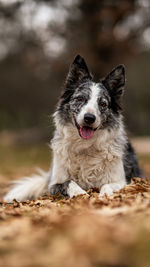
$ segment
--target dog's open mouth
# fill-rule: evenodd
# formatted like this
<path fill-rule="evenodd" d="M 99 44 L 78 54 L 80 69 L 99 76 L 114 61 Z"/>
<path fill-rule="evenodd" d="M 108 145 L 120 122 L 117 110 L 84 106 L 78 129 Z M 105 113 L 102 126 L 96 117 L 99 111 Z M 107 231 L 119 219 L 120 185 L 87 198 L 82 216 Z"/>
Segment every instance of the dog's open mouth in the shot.
<path fill-rule="evenodd" d="M 91 138 L 93 136 L 94 132 L 95 130 L 96 132 L 97 128 L 93 128 L 88 126 L 80 126 L 75 119 L 75 124 L 79 132 L 79 134 L 83 139 L 87 140 Z"/>
<path fill-rule="evenodd" d="M 80 126 L 79 132 L 81 137 L 84 139 L 88 140 L 89 139 L 93 136 L 94 132 L 94 129 L 91 128 L 87 126 Z"/>

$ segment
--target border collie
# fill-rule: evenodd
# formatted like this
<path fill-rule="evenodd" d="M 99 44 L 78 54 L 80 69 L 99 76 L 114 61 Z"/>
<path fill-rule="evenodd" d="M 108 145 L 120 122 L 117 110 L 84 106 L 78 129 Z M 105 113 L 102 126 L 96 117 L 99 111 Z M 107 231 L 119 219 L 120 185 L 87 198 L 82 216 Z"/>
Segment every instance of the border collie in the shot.
<path fill-rule="evenodd" d="M 35 177 L 25 178 L 15 182 L 14 186 L 4 198 L 5 202 L 12 202 L 14 198 L 18 201 L 23 201 L 29 199 L 35 199 L 46 193 L 55 194 L 59 193 L 64 196 L 72 197 L 81 194 L 87 194 L 86 191 L 91 188 L 99 188 L 100 192 L 100 197 L 105 194 L 112 195 L 114 191 L 118 191 L 128 183 L 130 183 L 132 177 L 141 177 L 141 173 L 135 153 L 128 139 L 124 128 L 123 117 L 121 111 L 121 101 L 124 90 L 125 82 L 125 70 L 122 64 L 113 69 L 107 76 L 97 83 L 94 82 L 86 64 L 82 57 L 78 54 L 75 58 L 70 68 L 65 84 L 63 93 L 61 96 L 54 114 L 54 120 L 56 128 L 51 144 L 53 155 L 52 167 L 48 173 L 43 172 L 39 175 L 35 175 Z"/>

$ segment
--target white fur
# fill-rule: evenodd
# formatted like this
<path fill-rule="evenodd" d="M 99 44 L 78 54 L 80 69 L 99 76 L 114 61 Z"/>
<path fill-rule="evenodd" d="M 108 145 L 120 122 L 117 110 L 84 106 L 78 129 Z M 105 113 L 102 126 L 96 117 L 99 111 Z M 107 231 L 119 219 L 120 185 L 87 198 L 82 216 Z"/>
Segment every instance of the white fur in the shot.
<path fill-rule="evenodd" d="M 67 191 L 67 193 L 71 199 L 74 195 L 75 196 L 83 194 L 87 194 L 86 191 L 81 188 L 78 184 L 73 181 L 72 180 L 69 184 Z"/>
<path fill-rule="evenodd" d="M 18 201 L 24 201 L 30 199 L 35 199 L 42 195 L 48 191 L 48 185 L 49 175 L 46 173 L 42 171 L 41 170 L 41 175 L 35 175 L 32 177 L 25 177 L 25 178 L 14 182 L 14 187 L 5 195 L 4 200 L 5 202 L 10 203 L 15 199 Z"/>
<path fill-rule="evenodd" d="M 101 197 L 102 196 L 105 194 L 109 196 L 113 194 L 114 192 L 118 191 L 123 187 L 125 186 L 125 182 L 123 181 L 121 181 L 117 183 L 112 183 L 103 185 L 101 188 L 99 196 Z"/>
<path fill-rule="evenodd" d="M 77 123 L 80 125 L 84 124 L 83 123 L 84 116 L 86 113 L 90 113 L 96 116 L 96 120 L 94 124 L 93 125 L 92 124 L 93 128 L 98 128 L 96 127 L 100 126 L 101 121 L 100 120 L 100 112 L 99 110 L 97 101 L 99 93 L 100 93 L 100 88 L 97 84 L 93 82 L 91 88 L 90 86 L 91 92 L 90 98 L 86 105 L 83 105 L 83 106 L 76 119 L 77 119 Z"/>

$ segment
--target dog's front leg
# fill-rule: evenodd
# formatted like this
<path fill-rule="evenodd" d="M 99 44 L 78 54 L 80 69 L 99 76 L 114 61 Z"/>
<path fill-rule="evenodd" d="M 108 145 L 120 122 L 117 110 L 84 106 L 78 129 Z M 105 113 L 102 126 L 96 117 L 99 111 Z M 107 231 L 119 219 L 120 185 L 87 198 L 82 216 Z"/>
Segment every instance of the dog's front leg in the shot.
<path fill-rule="evenodd" d="M 66 166 L 66 162 L 63 162 L 62 157 L 60 159 L 60 156 L 56 153 L 55 152 L 51 171 L 51 175 L 50 182 L 48 187 L 50 194 L 55 195 L 58 193 L 59 193 L 64 196 L 68 196 L 71 197 L 83 194 L 87 194 L 86 191 L 81 188 L 77 183 L 70 179 L 70 177 Z"/>
<path fill-rule="evenodd" d="M 99 196 L 101 197 L 106 194 L 106 195 L 110 196 L 111 195 L 115 192 L 118 191 L 126 185 L 126 182 L 124 169 L 123 165 L 122 160 L 118 160 L 116 163 L 110 170 L 106 175 L 106 179 L 106 183 L 102 185 Z M 109 182 L 107 182 L 108 179 Z"/>

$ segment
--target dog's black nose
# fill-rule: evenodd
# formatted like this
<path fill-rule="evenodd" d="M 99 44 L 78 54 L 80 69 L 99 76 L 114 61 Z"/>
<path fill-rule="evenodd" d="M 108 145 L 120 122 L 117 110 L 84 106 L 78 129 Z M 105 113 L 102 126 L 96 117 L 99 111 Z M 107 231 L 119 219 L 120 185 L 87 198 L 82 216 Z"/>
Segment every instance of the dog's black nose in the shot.
<path fill-rule="evenodd" d="M 96 116 L 90 113 L 86 113 L 84 116 L 84 121 L 89 124 L 93 124 L 95 122 L 96 118 Z"/>

